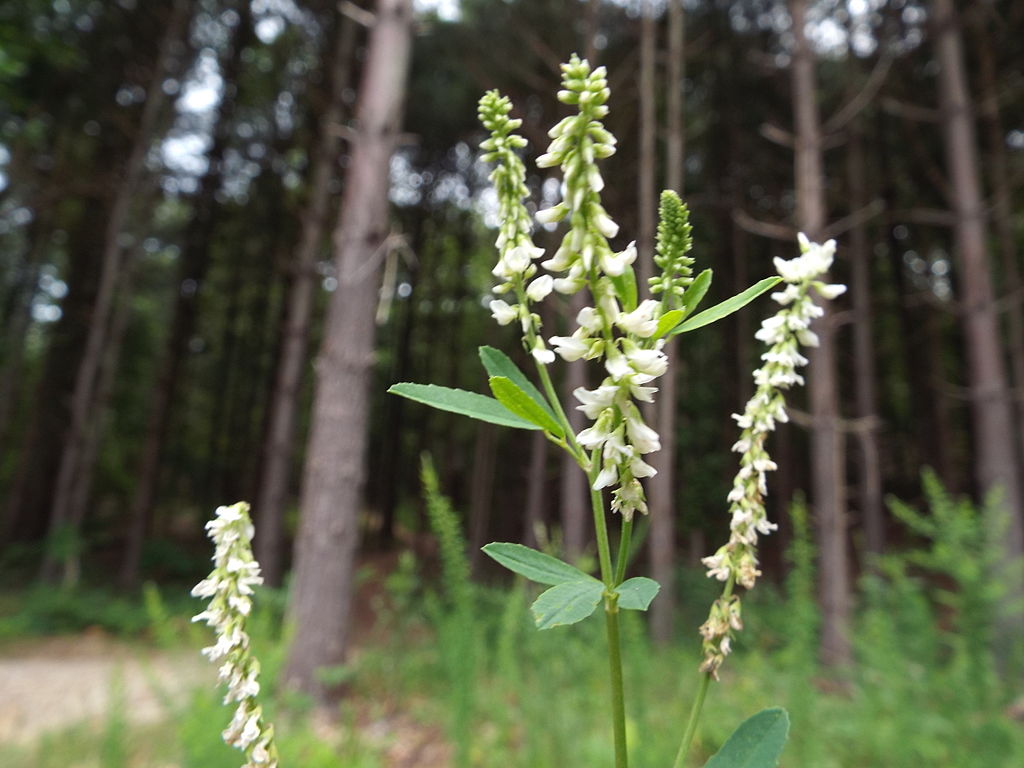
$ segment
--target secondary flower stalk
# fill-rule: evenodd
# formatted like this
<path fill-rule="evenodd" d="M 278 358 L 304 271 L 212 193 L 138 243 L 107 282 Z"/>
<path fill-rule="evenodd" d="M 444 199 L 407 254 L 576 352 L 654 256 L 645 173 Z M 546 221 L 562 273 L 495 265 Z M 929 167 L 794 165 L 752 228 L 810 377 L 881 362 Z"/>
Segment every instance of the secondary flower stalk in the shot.
<path fill-rule="evenodd" d="M 258 701 L 260 664 L 250 650 L 250 638 L 246 631 L 247 620 L 251 612 L 253 587 L 263 583 L 259 566 L 252 555 L 251 542 L 254 533 L 247 502 L 240 502 L 229 507 L 217 507 L 215 518 L 206 524 L 208 534 L 215 544 L 214 567 L 209 576 L 193 588 L 191 595 L 210 599 L 207 609 L 194 617 L 192 621 L 204 621 L 216 631 L 217 643 L 201 651 L 213 663 L 220 663 L 218 677 L 227 687 L 224 704 L 237 704 L 233 719 L 222 735 L 226 743 L 243 751 L 247 761 L 242 768 L 277 768 L 278 753 L 275 745 L 273 727 L 265 721 Z"/>
<path fill-rule="evenodd" d="M 764 502 L 767 491 L 767 473 L 777 468 L 764 447 L 766 440 L 778 423 L 788 421 L 785 406 L 785 392 L 795 384 L 804 384 L 797 370 L 809 362 L 800 352 L 800 346 L 817 346 L 818 338 L 810 328 L 812 321 L 823 314 L 823 309 L 813 302 L 813 293 L 829 301 L 845 291 L 845 285 L 825 284 L 821 279 L 831 267 L 835 251 L 834 239 L 823 244 L 811 243 L 802 232 L 799 236 L 801 255 L 791 260 L 774 259 L 775 268 L 786 283 L 784 290 L 772 294 L 772 298 L 783 307 L 778 313 L 764 321 L 755 336 L 769 347 L 761 357 L 764 364 L 753 373 L 756 391 L 742 413 L 732 415 L 741 430 L 740 438 L 731 449 L 740 454 L 740 466 L 728 496 L 731 534 L 729 541 L 713 555 L 703 559 L 709 576 L 728 583 L 722 596 L 713 604 L 708 619 L 701 627 L 704 657 L 701 669 L 717 678 L 717 671 L 730 651 L 733 632 L 742 628 L 740 597 L 731 591 L 734 583 L 750 590 L 761 573 L 758 568 L 757 549 L 758 537 L 776 529 L 777 525 L 767 520 Z"/>

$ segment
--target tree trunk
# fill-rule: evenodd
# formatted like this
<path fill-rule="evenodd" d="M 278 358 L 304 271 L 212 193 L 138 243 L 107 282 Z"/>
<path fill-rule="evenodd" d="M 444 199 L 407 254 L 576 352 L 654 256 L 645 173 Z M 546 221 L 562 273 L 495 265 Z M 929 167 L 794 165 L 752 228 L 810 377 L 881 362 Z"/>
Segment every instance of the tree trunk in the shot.
<path fill-rule="evenodd" d="M 70 523 L 75 530 L 72 511 L 75 489 L 83 482 L 77 475 L 89 469 L 86 455 L 91 432 L 98 428 L 95 406 L 106 347 L 110 340 L 112 320 L 117 302 L 118 281 L 123 269 L 123 249 L 121 240 L 138 193 L 146 157 L 166 98 L 162 85 L 168 71 L 174 47 L 185 27 L 188 5 L 184 0 L 177 0 L 172 7 L 146 92 L 147 96 L 128 158 L 106 224 L 97 295 L 92 310 L 82 359 L 76 373 L 70 413 L 50 514 L 49 535 L 54 536 Z M 44 580 L 54 581 L 58 564 L 51 551 L 44 558 L 41 574 Z"/>
<path fill-rule="evenodd" d="M 271 406 L 272 411 L 263 449 L 265 457 L 255 511 L 257 527 L 256 553 L 268 584 L 279 586 L 282 580 L 283 522 L 286 508 L 300 394 L 304 375 L 317 280 L 315 267 L 328 225 L 331 181 L 334 177 L 339 149 L 338 132 L 343 116 L 343 93 L 350 81 L 351 64 L 357 29 L 355 22 L 339 14 L 331 56 L 329 101 L 321 119 L 311 173 L 309 197 L 303 218 L 300 240 L 296 250 L 287 302 L 286 317 Z"/>
<path fill-rule="evenodd" d="M 544 522 L 545 512 L 545 493 L 547 482 L 547 474 L 548 442 L 542 431 L 534 431 L 531 437 L 526 500 L 521 541 L 527 546 L 536 548 L 539 544 L 537 532 Z"/>
<path fill-rule="evenodd" d="M 211 242 L 215 223 L 216 195 L 222 184 L 224 155 L 230 139 L 243 51 L 251 39 L 253 32 L 249 2 L 244 2 L 239 5 L 240 19 L 230 30 L 229 51 L 220 67 L 225 89 L 215 113 L 213 141 L 207 154 L 207 169 L 200 181 L 193 208 L 193 220 L 185 238 L 180 259 L 178 289 L 160 371 L 149 414 L 139 466 L 138 479 L 129 513 L 129 530 L 120 576 L 122 587 L 132 586 L 138 581 L 142 549 L 149 528 L 159 482 L 161 462 L 182 367 L 196 324 L 200 295 L 211 258 Z"/>
<path fill-rule="evenodd" d="M 814 324 L 821 343 L 811 354 L 809 393 L 812 419 L 811 438 L 812 489 L 819 554 L 820 594 L 822 611 L 821 660 L 827 666 L 847 665 L 851 657 L 849 626 L 851 607 L 849 571 L 847 561 L 847 527 L 845 502 L 844 445 L 839 426 L 839 411 L 835 330 L 827 307 L 826 314 Z M 817 104 L 814 56 L 805 35 L 807 0 L 790 0 L 794 47 L 792 80 L 796 142 L 795 160 L 796 224 L 812 240 L 822 239 L 826 217 L 822 138 Z"/>
<path fill-rule="evenodd" d="M 1024 403 L 1020 399 L 1024 386 L 1024 304 L 1020 298 L 1021 280 L 1014 226 L 1013 189 L 1009 174 L 1011 166 L 1006 152 L 1005 135 L 999 108 L 999 94 L 997 84 L 997 67 L 994 50 L 995 43 L 986 33 L 983 14 L 976 12 L 973 26 L 983 85 L 982 90 L 983 106 L 981 110 L 988 133 L 989 157 L 988 167 L 992 193 L 993 221 L 999 248 L 1003 295 L 1010 298 L 1007 314 L 1008 346 L 1014 388 L 1018 439 L 1024 439 Z"/>
<path fill-rule="evenodd" d="M 649 545 L 652 577 L 661 584 L 661 598 L 651 609 L 651 633 L 655 642 L 663 646 L 671 641 L 675 606 L 675 524 L 678 514 L 675 503 L 679 496 L 675 483 L 675 446 L 678 368 L 674 352 L 677 343 L 669 341 L 664 349 L 670 364 L 660 380 L 656 406 L 656 430 L 661 437 L 661 450 L 653 455 L 651 463 L 658 473 L 648 481 L 651 522 Z M 667 186 L 681 195 L 683 191 L 684 135 L 682 94 L 684 71 L 684 20 L 681 0 L 669 0 L 668 9 L 667 132 Z M 649 43 L 652 57 L 656 43 L 651 19 L 650 40 L 641 41 L 645 48 Z M 644 228 L 652 226 L 654 212 L 641 210 L 641 220 L 647 218 Z M 652 197 L 648 204 L 653 205 L 654 177 L 645 181 Z M 643 83 L 653 91 L 653 83 L 642 77 Z M 654 93 L 643 96 L 651 100 L 653 109 Z M 653 177 L 654 157 L 649 160 Z M 644 61 L 645 68 L 653 63 Z"/>
<path fill-rule="evenodd" d="M 858 499 L 863 530 L 865 554 L 878 555 L 884 550 L 885 538 L 881 467 L 878 444 L 878 417 L 874 339 L 872 327 L 872 300 L 871 251 L 864 222 L 857 222 L 850 231 L 849 251 L 852 267 L 851 294 L 854 316 L 854 381 L 857 418 L 863 422 L 857 433 L 859 453 Z M 867 203 L 863 132 L 858 124 L 851 128 L 847 158 L 850 209 L 854 212 L 863 209 Z"/>
<path fill-rule="evenodd" d="M 373 357 L 378 273 L 378 251 L 384 239 L 388 212 L 389 166 L 400 126 L 411 38 L 412 10 L 410 0 L 379 0 L 364 67 L 349 173 L 334 241 L 338 286 L 331 298 L 317 373 L 310 442 L 305 470 L 290 616 L 297 630 L 285 672 L 286 683 L 325 702 L 331 690 L 317 675 L 319 669 L 343 662 L 347 645 L 358 523 L 365 473 L 366 431 Z"/>
<path fill-rule="evenodd" d="M 968 374 L 974 435 L 974 469 L 979 493 L 987 495 L 998 490 L 1003 502 L 991 519 L 993 544 L 1001 549 L 1007 566 L 1024 555 L 1024 528 L 1021 515 L 1021 496 L 1013 418 L 1003 361 L 998 321 L 986 249 L 987 238 L 976 145 L 959 28 L 952 0 L 935 0 L 933 16 L 936 58 L 939 65 L 938 82 L 942 123 L 952 199 L 951 206 L 956 216 L 955 232 L 963 310 L 962 319 L 967 350 Z M 1016 628 L 1004 625 L 1000 645 L 1008 642 Z M 1019 594 L 1020 580 L 1014 586 L 1014 593 Z"/>

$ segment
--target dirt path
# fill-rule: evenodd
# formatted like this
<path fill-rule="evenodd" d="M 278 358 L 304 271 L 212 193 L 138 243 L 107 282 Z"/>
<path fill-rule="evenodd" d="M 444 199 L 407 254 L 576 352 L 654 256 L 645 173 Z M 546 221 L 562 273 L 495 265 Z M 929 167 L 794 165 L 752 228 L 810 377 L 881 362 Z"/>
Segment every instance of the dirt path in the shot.
<path fill-rule="evenodd" d="M 130 645 L 99 634 L 87 633 L 79 636 L 41 639 L 0 648 L 0 745 L 30 746 L 43 734 L 83 724 L 102 725 L 116 697 L 122 699 L 125 716 L 132 725 L 153 724 L 169 716 L 164 697 L 179 698 L 202 684 L 216 685 L 216 673 L 196 651 L 163 651 Z M 361 737 L 380 752 L 383 764 L 391 768 L 443 768 L 451 764 L 451 752 L 438 728 L 425 727 L 401 713 L 369 715 L 369 711 L 356 718 Z M 317 735 L 328 743 L 338 740 L 338 724 L 322 713 L 313 716 Z"/>
<path fill-rule="evenodd" d="M 102 722 L 111 709 L 111 702 L 119 685 L 126 715 L 132 723 L 142 724 L 156 722 L 168 715 L 160 696 L 178 697 L 208 679 L 213 685 L 215 674 L 195 652 L 167 652 L 137 648 L 95 633 L 65 638 L 50 638 L 0 648 L 0 743 L 29 744 L 46 731 L 57 730 L 85 722 Z"/>

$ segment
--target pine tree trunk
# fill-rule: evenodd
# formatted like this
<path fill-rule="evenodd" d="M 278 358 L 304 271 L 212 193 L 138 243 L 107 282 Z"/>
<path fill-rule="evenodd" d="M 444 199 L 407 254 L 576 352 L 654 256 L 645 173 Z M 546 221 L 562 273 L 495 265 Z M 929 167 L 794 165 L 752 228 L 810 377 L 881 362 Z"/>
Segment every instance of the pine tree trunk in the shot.
<path fill-rule="evenodd" d="M 976 144 L 959 26 L 951 0 L 935 0 L 933 16 L 941 115 L 952 199 L 951 206 L 956 216 L 955 230 L 965 342 L 967 347 L 968 375 L 974 436 L 974 469 L 978 491 L 985 495 L 998 491 L 1004 504 L 995 508 L 991 520 L 993 544 L 1001 549 L 1007 566 L 1024 555 L 1024 527 L 1021 514 L 1021 495 L 1013 417 L 1003 360 L 998 321 L 986 248 L 987 237 Z M 1001 645 L 1005 644 L 1020 627 L 1002 626 Z M 1018 594 L 1021 586 L 1018 579 L 1012 590 Z"/>
<path fill-rule="evenodd" d="M 239 5 L 240 19 L 231 30 L 230 50 L 221 65 L 224 92 L 215 113 L 213 141 L 207 154 L 207 169 L 200 181 L 193 208 L 193 219 L 182 247 L 177 292 L 169 332 L 151 405 L 139 465 L 138 479 L 129 513 L 129 529 L 120 576 L 121 586 L 130 587 L 138 582 L 142 550 L 149 528 L 159 482 L 162 457 L 188 343 L 194 334 L 202 288 L 211 260 L 211 242 L 215 224 L 216 196 L 223 181 L 223 160 L 230 138 L 237 98 L 236 90 L 242 62 L 242 53 L 253 36 L 251 12 L 248 1 Z"/>
<path fill-rule="evenodd" d="M 343 662 L 347 645 L 355 553 L 364 480 L 369 392 L 373 362 L 379 250 L 386 233 L 388 209 L 389 166 L 400 126 L 411 40 L 412 10 L 410 0 L 379 0 L 364 67 L 351 164 L 335 239 L 338 286 L 331 298 L 317 373 L 311 435 L 305 469 L 290 615 L 296 629 L 285 672 L 286 683 L 324 702 L 329 696 L 329 686 L 319 679 L 317 671 Z"/>
<path fill-rule="evenodd" d="M 995 42 L 986 34 L 982 14 L 976 13 L 973 27 L 983 83 L 982 94 L 984 105 L 981 110 L 988 133 L 989 161 L 988 165 L 992 194 L 993 221 L 999 248 L 1003 295 L 1011 298 L 1007 312 L 1008 349 L 1014 388 L 1018 440 L 1024 439 L 1024 403 L 1020 399 L 1020 394 L 1024 389 L 1024 305 L 1019 296 L 1022 287 L 1014 226 L 1013 189 L 1009 174 L 1011 166 L 1006 150 L 1005 133 L 1000 113 L 996 63 L 994 50 Z"/>
<path fill-rule="evenodd" d="M 864 537 L 864 550 L 869 555 L 880 555 L 885 545 L 884 508 L 882 494 L 881 464 L 878 445 L 878 415 L 874 340 L 872 325 L 872 296 L 871 253 L 864 222 L 857 222 L 851 230 L 849 244 L 850 259 L 852 267 L 851 294 L 854 316 L 854 381 L 857 417 L 863 422 L 857 432 L 859 452 L 858 500 Z M 863 209 L 867 203 L 863 132 L 858 124 L 851 128 L 847 161 L 850 207 L 853 212 Z"/>
<path fill-rule="evenodd" d="M 813 326 L 821 344 L 812 352 L 808 383 L 812 419 L 811 436 L 811 463 L 813 504 L 819 553 L 820 595 L 822 612 L 821 659 L 826 666 L 843 666 L 851 660 L 849 630 L 851 601 L 847 546 L 844 444 L 840 430 L 835 330 L 827 309 L 825 314 Z M 807 0 L 790 0 L 790 12 L 795 43 L 792 67 L 792 83 L 796 137 L 795 170 L 797 226 L 812 240 L 821 240 L 824 231 L 826 216 L 822 139 L 817 103 L 814 56 L 805 35 Z"/>
<path fill-rule="evenodd" d="M 304 376 L 317 281 L 315 266 L 329 222 L 330 185 L 335 173 L 339 148 L 337 136 L 343 116 L 343 92 L 349 86 L 352 55 L 355 44 L 356 23 L 346 17 L 340 17 L 331 54 L 331 88 L 327 107 L 322 116 L 310 179 L 310 190 L 294 260 L 279 361 L 276 374 L 269 427 L 264 440 L 264 465 L 257 496 L 256 521 L 256 553 L 268 584 L 279 586 L 283 576 L 283 522 L 286 509 L 300 395 Z"/>
<path fill-rule="evenodd" d="M 654 642 L 664 645 L 672 639 L 675 604 L 675 549 L 676 541 L 675 522 L 678 516 L 675 502 L 679 495 L 676 485 L 675 460 L 675 443 L 679 369 L 674 352 L 675 342 L 669 341 L 664 350 L 670 362 L 659 383 L 656 410 L 656 430 L 661 438 L 661 450 L 652 456 L 652 465 L 658 473 L 648 481 L 651 522 L 649 545 L 652 577 L 661 585 L 660 599 L 651 607 L 651 631 Z M 683 191 L 684 171 L 683 79 L 684 75 L 684 20 L 681 0 L 671 0 L 668 4 L 668 58 L 666 111 L 667 187 L 681 195 Z M 653 216 L 653 212 L 641 212 L 641 216 Z"/>

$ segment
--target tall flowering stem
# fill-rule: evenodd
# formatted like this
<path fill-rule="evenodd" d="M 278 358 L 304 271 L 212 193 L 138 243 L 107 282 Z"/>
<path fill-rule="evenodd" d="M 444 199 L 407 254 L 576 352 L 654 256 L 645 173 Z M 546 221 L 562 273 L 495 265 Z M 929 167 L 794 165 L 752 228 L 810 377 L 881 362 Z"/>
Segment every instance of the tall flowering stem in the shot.
<path fill-rule="evenodd" d="M 259 566 L 252 554 L 251 543 L 254 532 L 247 503 L 240 502 L 230 506 L 221 506 L 216 511 L 216 516 L 205 525 L 215 546 L 214 567 L 209 576 L 193 588 L 191 595 L 210 599 L 207 609 L 193 617 L 193 621 L 203 621 L 215 630 L 217 642 L 201 651 L 212 663 L 219 663 L 219 680 L 227 686 L 224 704 L 237 704 L 233 719 L 221 735 L 226 743 L 243 751 L 246 758 L 243 768 L 277 768 L 278 754 L 274 739 L 273 726 L 266 722 L 258 700 L 260 663 L 250 650 L 250 639 L 245 628 L 252 609 L 253 587 L 263 583 Z"/>
<path fill-rule="evenodd" d="M 678 305 L 691 278 L 690 233 L 686 208 L 673 192 L 663 196 L 657 263 L 663 273 L 650 284 L 650 291 L 663 297 L 640 299 L 632 265 L 638 255 L 633 242 L 618 251 L 610 245 L 620 229 L 601 204 L 604 181 L 597 162 L 615 153 L 616 138 L 602 125 L 610 93 L 604 68 L 591 69 L 589 63 L 574 55 L 562 68 L 562 87 L 557 98 L 576 110 L 549 130 L 550 147 L 536 162 L 540 168 L 559 168 L 562 174 L 561 200 L 535 217 L 546 226 L 567 220 L 568 227 L 555 254 L 540 264 L 548 273 L 538 276 L 534 261 L 544 255 L 533 243 L 526 200 L 525 167 L 516 153 L 526 142 L 513 132 L 521 122 L 510 117 L 511 103 L 494 90 L 481 98 L 479 116 L 491 135 L 481 144 L 485 161 L 496 163 L 491 175 L 498 197 L 501 222 L 496 245 L 500 256 L 492 272 L 499 280 L 493 292 L 516 299 L 495 298 L 489 305 L 498 324 L 520 323 L 524 348 L 533 356 L 545 392 L 565 433 L 564 445 L 588 475 L 604 598 L 608 639 L 617 768 L 626 768 L 625 720 L 618 620 L 618 586 L 625 580 L 634 513 L 648 512 L 642 480 L 656 472 L 642 457 L 660 448 L 659 435 L 644 422 L 637 403 L 652 402 L 656 387 L 650 385 L 667 369 L 663 337 L 672 328 L 659 322 L 667 309 Z M 567 362 L 590 360 L 602 362 L 606 375 L 595 389 L 578 388 L 573 394 L 591 424 L 574 436 L 546 370 L 557 355 Z M 571 294 L 586 290 L 593 300 L 576 315 L 576 327 L 569 336 L 551 336 L 545 343 L 538 316 L 530 307 L 554 292 Z M 610 490 L 612 511 L 622 515 L 618 557 L 612 562 L 603 490 Z"/>
<path fill-rule="evenodd" d="M 742 413 L 733 416 L 742 432 L 732 449 L 740 455 L 740 466 L 728 497 L 731 519 L 729 540 L 712 555 L 703 559 L 709 575 L 725 583 L 721 596 L 713 603 L 707 620 L 700 628 L 703 643 L 702 678 L 675 766 L 681 768 L 693 737 L 710 681 L 718 679 L 718 671 L 730 651 L 734 633 L 742 628 L 741 599 L 734 591 L 736 585 L 751 590 L 759 576 L 757 553 L 758 538 L 776 529 L 777 525 L 767 519 L 764 500 L 767 493 L 767 473 L 777 468 L 767 452 L 765 442 L 778 423 L 789 421 L 785 407 L 785 391 L 805 381 L 797 371 L 809 362 L 799 349 L 818 345 L 818 338 L 810 328 L 813 320 L 823 315 L 823 309 L 814 303 L 813 294 L 828 301 L 843 293 L 846 286 L 825 283 L 823 279 L 831 266 L 835 251 L 834 239 L 822 244 L 812 243 L 801 232 L 799 239 L 801 255 L 791 260 L 775 259 L 773 265 L 786 284 L 783 290 L 772 294 L 772 299 L 782 306 L 776 315 L 765 320 L 754 336 L 769 347 L 761 356 L 763 365 L 753 373 L 756 390 Z"/>

